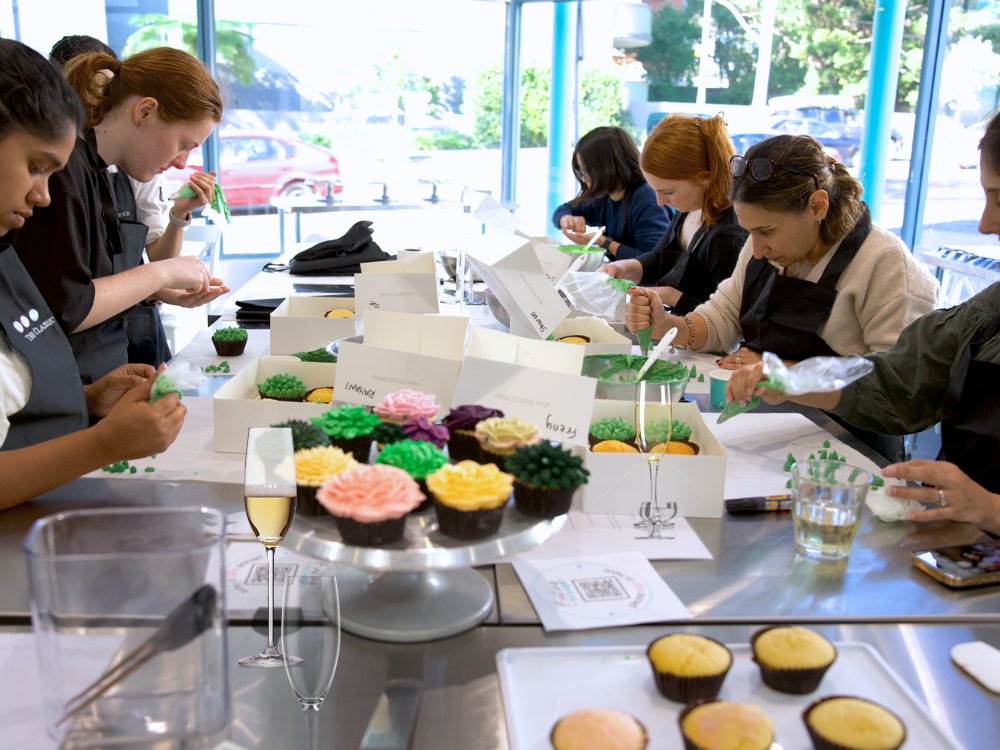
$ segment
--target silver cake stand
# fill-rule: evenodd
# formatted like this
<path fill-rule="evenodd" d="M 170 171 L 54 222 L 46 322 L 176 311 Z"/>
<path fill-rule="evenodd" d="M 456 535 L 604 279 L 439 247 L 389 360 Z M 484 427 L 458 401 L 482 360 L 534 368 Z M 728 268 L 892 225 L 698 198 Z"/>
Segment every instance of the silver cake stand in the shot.
<path fill-rule="evenodd" d="M 493 601 L 493 586 L 471 566 L 490 564 L 537 546 L 562 528 L 567 516 L 545 520 L 522 515 L 509 503 L 499 533 L 484 540 L 466 541 L 452 539 L 438 531 L 436 515 L 432 510 L 409 516 L 403 538 L 399 542 L 379 548 L 356 547 L 344 544 L 332 517 L 295 517 L 283 545 L 305 555 L 351 567 L 337 575 L 341 607 L 341 624 L 344 630 L 366 638 L 392 642 L 421 642 L 449 637 L 475 627 L 489 615 Z"/>

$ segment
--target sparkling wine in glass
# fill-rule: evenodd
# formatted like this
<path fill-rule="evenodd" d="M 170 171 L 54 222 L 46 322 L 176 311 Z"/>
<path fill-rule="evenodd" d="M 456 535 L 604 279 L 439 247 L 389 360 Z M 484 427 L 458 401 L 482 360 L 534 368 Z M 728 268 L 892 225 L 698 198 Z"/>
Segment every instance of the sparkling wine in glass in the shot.
<path fill-rule="evenodd" d="M 249 432 L 246 458 L 244 491 L 246 512 L 254 534 L 265 547 L 268 566 L 268 641 L 263 653 L 238 660 L 241 666 L 258 667 L 283 667 L 287 663 L 302 663 L 300 658 L 283 656 L 275 645 L 274 630 L 274 562 L 275 548 L 283 539 L 293 519 L 296 499 L 296 482 L 291 430 L 287 428 L 251 428 Z"/>
<path fill-rule="evenodd" d="M 642 521 L 634 524 L 635 528 L 649 531 L 651 537 L 658 537 L 661 531 L 673 526 L 673 522 L 661 516 L 658 501 L 658 473 L 660 461 L 667 450 L 672 434 L 673 415 L 672 408 L 672 397 L 669 384 L 651 384 L 640 380 L 636 385 L 634 405 L 635 411 L 636 444 L 648 463 L 650 480 L 650 500 L 641 506 Z M 647 423 L 651 420 L 665 418 L 667 422 L 667 434 L 661 450 L 654 450 L 658 445 L 647 438 Z"/>

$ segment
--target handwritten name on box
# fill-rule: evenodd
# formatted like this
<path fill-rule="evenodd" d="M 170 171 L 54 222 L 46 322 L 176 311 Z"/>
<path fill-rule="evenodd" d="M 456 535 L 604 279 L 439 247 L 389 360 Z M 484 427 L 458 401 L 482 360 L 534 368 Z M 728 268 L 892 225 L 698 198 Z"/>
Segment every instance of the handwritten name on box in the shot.
<path fill-rule="evenodd" d="M 590 420 L 596 387 L 596 379 L 524 367 L 513 364 L 467 356 L 463 365 L 452 404 L 474 404 L 502 410 L 507 416 L 519 417 L 538 426 L 544 438 L 577 445 L 587 445 Z"/>
<path fill-rule="evenodd" d="M 419 273 L 363 273 L 355 275 L 355 289 L 356 311 L 361 314 L 369 310 L 376 310 L 423 314 L 439 314 L 437 278 L 435 274 Z"/>

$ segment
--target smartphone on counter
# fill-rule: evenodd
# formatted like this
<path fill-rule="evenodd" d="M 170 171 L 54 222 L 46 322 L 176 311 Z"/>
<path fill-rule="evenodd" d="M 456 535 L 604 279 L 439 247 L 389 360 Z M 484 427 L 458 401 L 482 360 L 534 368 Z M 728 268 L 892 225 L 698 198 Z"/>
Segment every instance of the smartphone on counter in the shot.
<path fill-rule="evenodd" d="M 961 588 L 1000 583 L 1000 540 L 974 544 L 916 551 L 911 553 L 911 561 L 914 567 L 947 586 L 955 588 Z"/>

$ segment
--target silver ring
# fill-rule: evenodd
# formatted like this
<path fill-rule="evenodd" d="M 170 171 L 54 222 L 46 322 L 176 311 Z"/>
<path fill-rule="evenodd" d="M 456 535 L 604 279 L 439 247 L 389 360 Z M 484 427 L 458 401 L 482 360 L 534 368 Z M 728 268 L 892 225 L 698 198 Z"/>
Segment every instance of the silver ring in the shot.
<path fill-rule="evenodd" d="M 945 493 L 943 489 L 938 490 L 939 493 L 940 505 L 945 508 L 948 504 L 945 498 Z"/>
<path fill-rule="evenodd" d="M 738 365 L 742 365 L 742 358 L 740 357 L 736 357 L 736 362 Z"/>

